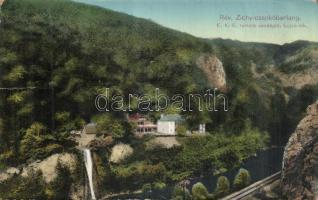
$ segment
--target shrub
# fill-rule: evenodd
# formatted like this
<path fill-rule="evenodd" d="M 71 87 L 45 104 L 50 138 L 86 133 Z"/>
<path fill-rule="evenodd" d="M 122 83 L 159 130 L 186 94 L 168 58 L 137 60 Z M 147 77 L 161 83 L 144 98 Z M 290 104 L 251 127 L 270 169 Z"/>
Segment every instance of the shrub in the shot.
<path fill-rule="evenodd" d="M 167 185 L 163 182 L 156 182 L 153 184 L 153 188 L 157 190 L 160 190 L 165 188 L 166 186 Z"/>
<path fill-rule="evenodd" d="M 251 181 L 250 173 L 245 169 L 240 169 L 236 176 L 235 177 L 233 185 L 236 190 L 238 190 L 243 188 L 249 185 Z"/>
<path fill-rule="evenodd" d="M 193 185 L 192 190 L 193 199 L 196 200 L 206 200 L 213 199 L 212 195 L 210 194 L 209 193 L 205 186 L 201 183 L 200 182 Z"/>
<path fill-rule="evenodd" d="M 148 196 L 148 194 L 152 191 L 152 187 L 150 183 L 146 183 L 148 184 L 144 184 L 142 187 L 142 193 L 144 197 L 144 198 Z"/>
<path fill-rule="evenodd" d="M 175 200 L 191 200 L 192 198 L 190 192 L 187 188 L 183 188 L 178 185 L 176 186 L 175 187 L 172 194 L 172 199 Z"/>
<path fill-rule="evenodd" d="M 215 195 L 216 193 L 217 197 L 222 197 L 228 194 L 229 194 L 230 190 L 230 182 L 227 177 L 223 176 L 220 176 L 217 181 L 217 185 L 215 191 Z"/>
<path fill-rule="evenodd" d="M 180 136 L 185 136 L 186 134 L 187 129 L 186 128 L 184 125 L 179 125 L 178 127 L 177 125 L 176 131 L 179 137 Z"/>

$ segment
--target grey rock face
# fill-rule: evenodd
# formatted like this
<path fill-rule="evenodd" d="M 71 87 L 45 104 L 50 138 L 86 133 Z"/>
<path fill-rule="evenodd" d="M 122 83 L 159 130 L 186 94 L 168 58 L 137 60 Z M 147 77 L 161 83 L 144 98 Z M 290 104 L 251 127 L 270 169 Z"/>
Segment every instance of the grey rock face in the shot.
<path fill-rule="evenodd" d="M 197 64 L 203 71 L 206 75 L 208 80 L 211 85 L 212 86 L 217 88 L 224 92 L 225 90 L 226 92 L 226 76 L 224 68 L 222 63 L 216 56 L 212 55 L 203 55 L 197 59 Z"/>
<path fill-rule="evenodd" d="M 313 200 L 318 200 L 318 101 L 307 108 L 307 114 L 303 120 L 299 123 L 295 131 L 290 138 L 288 143 L 285 149 L 283 161 L 282 178 L 282 189 L 284 194 L 288 199 L 295 200 L 300 200 L 304 199 Z"/>

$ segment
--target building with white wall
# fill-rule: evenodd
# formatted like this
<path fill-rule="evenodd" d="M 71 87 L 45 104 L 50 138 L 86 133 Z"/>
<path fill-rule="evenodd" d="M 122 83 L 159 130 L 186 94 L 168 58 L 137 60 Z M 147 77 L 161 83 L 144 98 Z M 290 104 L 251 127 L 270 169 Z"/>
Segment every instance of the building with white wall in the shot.
<path fill-rule="evenodd" d="M 167 115 L 161 115 L 161 117 L 157 122 L 157 132 L 160 134 L 172 135 L 176 135 L 176 129 L 178 125 L 182 122 L 182 119 L 180 115 L 176 114 L 171 114 Z"/>

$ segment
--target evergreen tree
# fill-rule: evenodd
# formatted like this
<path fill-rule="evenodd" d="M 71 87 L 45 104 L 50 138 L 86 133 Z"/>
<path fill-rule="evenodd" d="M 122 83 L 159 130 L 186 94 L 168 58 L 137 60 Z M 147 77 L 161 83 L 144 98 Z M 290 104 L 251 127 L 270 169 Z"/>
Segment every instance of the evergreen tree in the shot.
<path fill-rule="evenodd" d="M 64 166 L 59 160 L 58 163 L 56 167 L 56 171 L 57 175 L 53 182 L 50 185 L 50 190 L 52 191 L 51 195 L 51 199 L 60 200 L 65 200 L 69 199 L 69 194 L 72 181 L 71 174 L 67 166 Z"/>
<path fill-rule="evenodd" d="M 240 169 L 236 176 L 235 175 L 234 184 L 233 182 L 234 189 L 238 190 L 248 186 L 250 184 L 251 180 L 250 173 L 249 174 L 248 170 L 244 169 Z"/>
<path fill-rule="evenodd" d="M 215 191 L 215 195 L 216 193 L 217 197 L 222 197 L 230 193 L 230 182 L 227 177 L 223 176 L 220 176 L 217 181 L 217 185 Z"/>
<path fill-rule="evenodd" d="M 213 196 L 210 194 L 209 193 L 205 186 L 200 182 L 193 185 L 192 190 L 192 195 L 194 200 L 206 200 L 213 199 Z"/>

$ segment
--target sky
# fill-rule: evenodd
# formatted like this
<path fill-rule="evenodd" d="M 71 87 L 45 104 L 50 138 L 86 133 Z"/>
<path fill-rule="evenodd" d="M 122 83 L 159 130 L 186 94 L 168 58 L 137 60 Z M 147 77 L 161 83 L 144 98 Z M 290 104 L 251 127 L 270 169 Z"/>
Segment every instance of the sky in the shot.
<path fill-rule="evenodd" d="M 296 40 L 301 40 L 318 41 L 318 4 L 316 0 L 73 0 L 76 1 L 103 7 L 113 10 L 126 13 L 138 17 L 149 19 L 164 26 L 177 30 L 188 33 L 195 36 L 205 38 L 219 38 L 258 42 L 275 43 L 280 44 L 292 42 Z M 286 16 L 293 17 L 293 20 L 288 19 L 278 20 L 274 19 L 270 20 L 257 20 L 253 18 L 250 20 L 243 20 L 237 15 L 250 17 L 261 16 Z M 221 16 L 226 16 L 231 17 L 231 20 L 226 19 Z"/>

